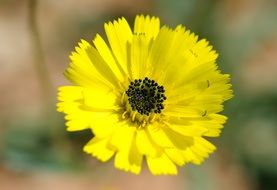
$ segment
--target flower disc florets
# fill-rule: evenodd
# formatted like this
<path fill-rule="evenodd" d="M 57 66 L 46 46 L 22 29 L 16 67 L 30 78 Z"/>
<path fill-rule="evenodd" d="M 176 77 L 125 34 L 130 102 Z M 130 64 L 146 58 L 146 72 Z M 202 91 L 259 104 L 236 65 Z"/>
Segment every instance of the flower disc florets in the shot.
<path fill-rule="evenodd" d="M 159 86 L 154 80 L 151 80 L 146 77 L 142 81 L 141 79 L 137 79 L 130 83 L 130 84 L 126 93 L 129 98 L 128 99 L 130 105 L 132 109 L 132 111 L 138 111 L 140 114 L 150 116 L 148 115 L 152 112 L 157 113 L 161 113 L 161 111 L 164 107 L 163 103 L 166 98 L 165 94 L 164 96 L 165 91 L 163 86 Z"/>

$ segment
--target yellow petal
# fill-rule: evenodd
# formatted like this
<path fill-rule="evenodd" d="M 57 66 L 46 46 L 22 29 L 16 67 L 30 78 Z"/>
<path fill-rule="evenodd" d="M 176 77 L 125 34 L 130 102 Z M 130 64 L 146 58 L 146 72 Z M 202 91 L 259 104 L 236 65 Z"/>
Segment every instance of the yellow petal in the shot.
<path fill-rule="evenodd" d="M 123 151 L 128 150 L 132 142 L 135 132 L 136 128 L 128 125 L 129 124 L 124 123 L 120 123 L 119 126 L 116 131 L 111 137 L 109 142 L 110 146 L 119 151 Z"/>
<path fill-rule="evenodd" d="M 97 50 L 106 63 L 107 63 L 116 76 L 120 81 L 124 81 L 124 77 L 126 77 L 126 74 L 122 66 L 117 60 L 117 59 L 114 58 L 114 54 L 113 54 L 108 46 L 101 36 L 97 34 L 93 42 Z"/>
<path fill-rule="evenodd" d="M 159 157 L 147 157 L 147 162 L 149 169 L 153 175 L 168 175 L 166 174 L 173 175 L 177 175 L 178 172 L 176 167 L 174 163 L 168 158 L 166 154 L 163 154 Z"/>
<path fill-rule="evenodd" d="M 83 95 L 82 94 L 83 88 L 79 86 L 63 86 L 58 88 L 58 100 L 61 101 L 74 101 L 82 98 Z"/>
<path fill-rule="evenodd" d="M 196 66 L 190 70 L 186 70 L 183 75 L 182 80 L 179 80 L 179 84 L 181 85 L 186 84 L 193 82 L 198 82 L 200 80 L 204 80 L 202 79 L 206 77 L 212 72 L 216 72 L 214 71 L 218 68 L 217 67 L 213 62 L 208 62 L 203 64 L 197 65 L 196 63 Z"/>
<path fill-rule="evenodd" d="M 194 140 L 194 144 L 190 147 L 187 149 L 182 151 L 183 155 L 184 156 L 185 156 L 187 160 L 189 160 L 193 163 L 199 165 L 197 164 L 201 164 L 204 160 L 206 158 L 214 151 L 216 150 L 216 147 L 206 140 L 204 138 L 200 137 L 195 137 Z"/>
<path fill-rule="evenodd" d="M 99 91 L 95 91 L 91 89 L 84 89 L 83 92 L 84 102 L 84 106 L 85 106 L 90 109 L 100 110 L 103 109 L 109 109 L 114 110 L 119 109 L 119 101 L 117 97 L 114 93 L 110 92 Z"/>
<path fill-rule="evenodd" d="M 180 166 L 184 166 L 187 162 L 188 161 L 181 151 L 175 148 L 169 148 L 164 150 L 166 155 L 176 164 Z"/>
<path fill-rule="evenodd" d="M 115 158 L 114 166 L 119 169 L 124 171 L 129 172 L 129 171 L 135 174 L 139 174 L 141 170 L 142 156 L 142 155 L 137 152 L 136 153 L 124 152 L 120 151 L 116 153 Z M 131 158 L 133 160 L 130 160 L 130 156 Z M 132 152 L 134 152 L 133 150 Z"/>
<path fill-rule="evenodd" d="M 197 38 L 194 34 L 190 34 L 190 32 L 185 30 L 185 28 L 181 26 L 177 26 L 175 30 L 171 30 L 165 27 L 162 27 L 157 37 L 153 43 L 153 47 L 149 57 L 153 57 L 152 61 L 154 68 L 152 77 L 159 79 L 158 82 L 164 84 L 166 88 L 173 85 L 171 84 L 177 81 L 175 79 L 180 80 L 181 75 L 182 77 L 185 71 L 190 68 L 189 63 L 193 61 L 186 56 L 184 54 L 187 50 L 197 42 Z"/>
<path fill-rule="evenodd" d="M 100 139 L 95 137 L 87 143 L 84 147 L 83 149 L 86 153 L 90 154 L 95 157 L 101 161 L 105 162 L 111 158 L 114 154 L 114 151 L 107 148 L 107 146 L 108 138 L 102 139 Z"/>
<path fill-rule="evenodd" d="M 103 113 L 94 113 L 91 117 L 90 127 L 91 127 L 93 132 L 96 137 L 102 138 L 107 137 L 113 134 L 119 127 L 121 123 L 120 122 L 118 114 L 114 113 L 105 112 Z"/>
<path fill-rule="evenodd" d="M 200 107 L 193 107 L 180 105 L 176 105 L 172 104 L 174 105 L 166 105 L 165 109 L 163 110 L 163 114 L 168 116 L 179 117 L 191 118 L 196 117 L 200 117 L 205 116 L 207 111 L 204 108 Z"/>
<path fill-rule="evenodd" d="M 104 60 L 99 53 L 95 48 L 91 46 L 92 47 L 87 48 L 86 51 L 90 60 L 92 63 L 96 71 L 98 71 L 100 75 L 101 75 L 108 81 L 113 85 L 116 87 L 118 87 L 119 81 L 114 72 Z"/>
<path fill-rule="evenodd" d="M 155 144 L 164 148 L 166 147 L 167 148 L 175 147 L 171 140 L 169 138 L 166 134 L 164 130 L 163 130 L 157 125 L 148 125 L 147 130 L 149 131 L 149 135 L 153 140 Z"/>
<path fill-rule="evenodd" d="M 222 106 L 223 100 L 222 96 L 218 95 L 206 95 L 202 94 L 202 95 L 197 96 L 194 98 L 189 102 L 184 102 L 186 101 L 176 103 L 174 104 L 167 105 L 166 112 L 176 112 L 176 114 L 181 115 L 182 113 L 186 115 L 189 110 L 194 111 L 195 111 L 195 114 L 199 116 L 199 117 L 208 115 L 213 113 L 217 113 L 223 110 L 223 104 Z M 193 114 L 193 113 L 194 112 L 190 113 Z"/>
<path fill-rule="evenodd" d="M 158 35 L 152 45 L 149 54 L 149 60 L 148 58 L 149 64 L 152 64 L 152 73 L 150 77 L 155 80 L 159 83 L 163 82 L 159 80 L 160 76 L 162 76 L 164 73 L 163 66 L 169 63 L 168 62 L 168 61 L 171 55 L 169 54 L 172 53 L 168 50 L 170 49 L 172 44 L 173 32 L 167 27 L 162 27 Z"/>
<path fill-rule="evenodd" d="M 129 171 L 136 174 L 139 174 L 141 169 L 142 159 L 143 158 L 137 147 L 135 137 L 136 139 L 136 133 L 135 135 L 134 130 L 130 130 L 126 128 L 122 131 L 121 129 L 122 135 L 114 134 L 110 143 L 111 145 L 116 147 L 118 150 L 117 154 L 116 152 L 115 160 L 114 164 L 116 168 L 126 171 Z M 125 135 L 130 135 L 127 139 Z M 117 139 L 119 135 L 120 137 L 121 135 L 121 139 Z M 124 141 L 122 142 L 113 142 L 115 141 Z"/>
<path fill-rule="evenodd" d="M 193 139 L 194 138 L 190 136 L 186 136 L 182 134 L 178 133 L 171 129 L 167 127 L 164 127 L 163 130 L 164 132 L 170 140 L 174 145 L 174 147 L 178 148 L 179 149 L 185 149 L 192 145 L 194 143 Z"/>
<path fill-rule="evenodd" d="M 202 163 L 204 160 L 204 159 L 208 157 L 209 155 L 210 154 L 216 150 L 216 147 L 209 142 L 203 138 L 199 137 L 197 137 L 193 140 L 195 140 L 195 144 L 190 148 L 191 151 L 194 155 L 195 156 L 195 160 L 194 161 L 198 164 Z"/>
<path fill-rule="evenodd" d="M 200 126 L 208 130 L 202 134 L 204 135 L 202 136 L 215 137 L 216 137 L 220 135 L 221 131 L 222 127 L 223 129 L 223 125 L 226 121 L 227 119 L 228 118 L 222 115 L 216 114 L 211 114 L 205 119 L 200 119 L 192 121 L 193 125 Z"/>
<path fill-rule="evenodd" d="M 148 126 L 149 132 L 150 135 L 154 142 L 158 145 L 165 148 L 176 148 L 185 149 L 193 144 L 193 140 L 191 137 L 182 135 L 182 134 L 176 132 L 165 126 L 150 126 L 152 125 Z"/>
<path fill-rule="evenodd" d="M 160 151 L 160 147 L 156 147 L 158 146 L 153 143 L 153 142 L 147 131 L 143 128 L 144 129 L 139 129 L 137 130 L 136 141 L 137 146 L 140 153 L 145 155 L 148 156 L 153 156 L 153 157 L 158 155 Z"/>
<path fill-rule="evenodd" d="M 90 116 L 90 112 L 84 111 L 79 108 L 80 104 L 79 102 L 60 102 L 58 103 L 57 104 L 57 109 L 59 112 L 63 112 L 66 114 L 65 119 L 70 121 L 68 121 L 66 122 L 67 130 L 70 131 L 76 131 L 86 129 L 90 127 L 90 123 L 91 119 Z"/>
<path fill-rule="evenodd" d="M 81 40 L 80 44 L 79 42 L 79 47 L 76 47 L 76 51 L 72 53 L 70 57 L 71 61 L 70 65 L 69 63 L 69 67 L 64 73 L 67 78 L 72 82 L 77 85 L 85 87 L 98 88 L 99 88 L 99 86 L 107 88 L 112 88 L 113 86 L 106 78 L 102 76 L 92 63 L 90 58 L 88 52 L 92 47 L 89 43 L 84 40 Z"/>
<path fill-rule="evenodd" d="M 199 165 L 203 162 L 204 158 L 198 155 L 197 152 L 192 151 L 191 148 L 189 148 L 187 149 L 182 151 L 183 155 L 186 159 L 187 160 L 190 162 L 192 162 L 194 164 Z"/>
<path fill-rule="evenodd" d="M 231 89 L 232 85 L 230 83 L 229 85 L 230 79 L 230 75 L 226 74 L 221 74 L 218 72 L 216 72 L 211 75 L 209 79 L 210 85 L 208 89 L 206 90 L 206 94 L 216 94 L 221 95 L 224 100 L 224 101 L 229 99 L 233 97 L 233 92 Z"/>
<path fill-rule="evenodd" d="M 58 98 L 61 102 L 57 103 L 57 110 L 66 114 L 65 119 L 69 121 L 66 122 L 67 130 L 70 131 L 82 130 L 88 128 L 92 128 L 96 136 L 102 137 L 108 135 L 113 132 L 116 127 L 112 127 L 118 122 L 119 115 L 115 114 L 114 107 L 115 97 L 112 93 L 107 94 L 100 89 L 91 90 L 86 88 L 74 86 L 68 86 L 59 88 Z M 110 101 L 104 101 L 101 99 L 104 95 L 102 94 L 106 94 Z M 102 104 L 105 107 L 100 107 L 102 102 Z M 102 100 L 100 104 L 98 100 Z M 87 106 L 84 105 L 86 102 Z"/>
<path fill-rule="evenodd" d="M 122 18 L 117 21 L 107 23 L 106 22 L 104 26 L 107 37 L 114 56 L 118 62 L 121 66 L 125 73 L 127 73 L 127 64 L 126 66 L 127 60 L 127 48 L 126 46 L 128 41 L 131 41 L 132 36 L 132 32 L 127 21 L 123 18 Z"/>
<path fill-rule="evenodd" d="M 179 125 L 174 124 L 170 124 L 168 127 L 174 131 L 183 135 L 188 136 L 201 136 L 209 131 L 208 130 L 204 127 L 196 125 L 190 124 L 192 125 L 183 125 L 177 124 Z"/>
<path fill-rule="evenodd" d="M 63 112 L 67 114 L 64 119 L 69 120 L 66 122 L 67 130 L 70 131 L 75 131 L 82 130 L 88 128 L 92 128 L 95 134 L 102 136 L 109 134 L 112 129 L 108 130 L 109 128 L 107 127 L 112 127 L 114 124 L 118 122 L 118 116 L 115 114 L 108 112 L 98 112 L 86 111 L 82 109 L 80 109 L 81 105 L 79 103 L 61 102 L 59 103 L 58 104 L 58 110 Z"/>
<path fill-rule="evenodd" d="M 156 38 L 157 34 L 158 35 L 160 28 L 160 22 L 159 18 L 155 17 L 145 16 L 141 15 L 137 15 L 139 16 L 136 16 L 134 26 L 134 34 L 137 35 L 143 35 L 147 38 L 147 42 L 148 41 L 153 38 Z"/>
<path fill-rule="evenodd" d="M 147 62 L 149 51 L 149 45 L 147 41 L 147 39 L 145 35 L 134 35 L 132 39 L 132 43 L 130 45 L 130 60 L 128 64 L 128 69 L 132 80 L 142 78 L 149 75 L 147 73 L 150 67 L 150 66 Z"/>

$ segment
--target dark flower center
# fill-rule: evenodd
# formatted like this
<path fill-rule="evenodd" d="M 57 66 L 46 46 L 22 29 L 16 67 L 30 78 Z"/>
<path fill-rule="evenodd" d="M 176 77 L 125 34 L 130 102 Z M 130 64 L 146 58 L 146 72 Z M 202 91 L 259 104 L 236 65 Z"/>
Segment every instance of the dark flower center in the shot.
<path fill-rule="evenodd" d="M 147 78 L 141 79 L 135 79 L 134 81 L 130 82 L 130 84 L 126 93 L 128 96 L 128 100 L 130 104 L 133 111 L 137 110 L 140 114 L 149 116 L 148 115 L 152 112 L 157 113 L 161 113 L 161 110 L 164 109 L 163 101 L 167 99 L 166 98 L 164 94 L 165 91 L 163 86 L 159 86 L 154 80 L 151 80 L 146 77 Z"/>

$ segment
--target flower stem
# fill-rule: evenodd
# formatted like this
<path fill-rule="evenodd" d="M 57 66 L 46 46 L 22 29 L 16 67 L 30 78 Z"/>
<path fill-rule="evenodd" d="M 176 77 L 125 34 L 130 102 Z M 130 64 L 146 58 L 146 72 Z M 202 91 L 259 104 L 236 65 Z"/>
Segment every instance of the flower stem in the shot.
<path fill-rule="evenodd" d="M 40 83 L 41 90 L 43 97 L 43 99 L 46 105 L 44 106 L 46 107 L 51 104 L 51 96 L 52 86 L 51 82 L 47 68 L 44 55 L 40 36 L 37 23 L 37 14 L 38 0 L 29 0 L 29 10 L 28 14 L 30 33 L 31 40 L 34 56 L 34 66 L 36 70 L 39 83 Z"/>
<path fill-rule="evenodd" d="M 63 152 L 70 152 L 71 148 L 68 143 L 65 136 L 58 126 L 59 120 L 60 119 L 57 114 L 53 114 L 54 101 L 53 98 L 53 86 L 51 82 L 50 77 L 45 60 L 41 39 L 38 27 L 37 16 L 38 4 L 38 0 L 29 0 L 28 9 L 28 18 L 30 33 L 31 40 L 31 44 L 33 49 L 34 63 L 34 67 L 37 73 L 38 82 L 39 82 L 43 99 L 43 112 L 44 118 L 47 122 L 50 127 L 49 128 L 54 144 L 53 148 L 57 151 L 63 149 Z"/>

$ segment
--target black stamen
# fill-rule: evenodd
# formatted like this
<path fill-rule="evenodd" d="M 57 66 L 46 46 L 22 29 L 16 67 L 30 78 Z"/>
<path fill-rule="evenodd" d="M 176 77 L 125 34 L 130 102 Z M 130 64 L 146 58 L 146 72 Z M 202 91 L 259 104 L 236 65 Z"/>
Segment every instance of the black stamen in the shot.
<path fill-rule="evenodd" d="M 147 77 L 146 76 L 143 80 L 141 79 L 135 79 L 134 81 L 130 82 L 130 84 L 127 91 L 126 92 L 127 96 L 129 97 L 128 100 L 133 111 L 137 110 L 140 114 L 149 116 L 148 115 L 152 112 L 157 113 L 161 113 L 161 110 L 165 108 L 164 107 L 163 102 L 166 98 L 164 94 L 165 91 L 163 86 L 159 86 L 158 83 L 153 80 L 151 80 Z"/>

